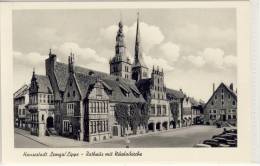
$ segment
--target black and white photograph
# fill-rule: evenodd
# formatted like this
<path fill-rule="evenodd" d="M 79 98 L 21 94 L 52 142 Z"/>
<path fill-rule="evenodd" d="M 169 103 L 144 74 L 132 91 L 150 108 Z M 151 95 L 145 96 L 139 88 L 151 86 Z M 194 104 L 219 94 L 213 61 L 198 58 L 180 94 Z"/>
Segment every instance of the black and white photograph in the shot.
<path fill-rule="evenodd" d="M 237 94 L 239 90 L 237 86 L 237 20 L 235 8 L 205 8 L 141 9 L 115 9 L 39 10 L 19 10 L 13 11 L 12 29 L 13 37 L 13 105 L 14 148 L 174 148 L 178 147 L 203 148 L 237 148 L 237 132 Z"/>

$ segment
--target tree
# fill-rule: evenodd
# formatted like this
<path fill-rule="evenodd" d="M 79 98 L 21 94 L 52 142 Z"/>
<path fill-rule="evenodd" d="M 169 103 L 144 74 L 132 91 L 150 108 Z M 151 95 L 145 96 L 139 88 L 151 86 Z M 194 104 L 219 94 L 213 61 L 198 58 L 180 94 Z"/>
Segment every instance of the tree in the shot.
<path fill-rule="evenodd" d="M 133 133 L 134 134 L 138 133 L 137 132 L 137 128 L 140 124 L 141 118 L 141 108 L 139 104 L 137 103 L 133 103 L 135 104 L 131 104 L 130 107 L 130 119 L 129 117 L 130 121 L 129 120 L 130 124 L 131 129 L 132 127 Z"/>
<path fill-rule="evenodd" d="M 170 110 L 175 123 L 179 122 L 178 121 L 179 113 L 179 109 L 178 108 L 179 106 L 177 102 L 170 102 Z"/>
<path fill-rule="evenodd" d="M 136 134 L 137 130 L 137 127 L 141 125 L 146 127 L 145 128 L 147 129 L 148 121 L 150 116 L 149 115 L 149 105 L 146 103 L 142 103 L 141 102 L 137 103 L 131 104 L 130 109 L 130 116 L 129 120 L 130 126 L 133 131 L 133 134 Z"/>
<path fill-rule="evenodd" d="M 115 105 L 115 115 L 116 121 L 117 121 L 121 128 L 121 135 L 124 136 L 125 134 L 125 128 L 128 127 L 129 123 L 128 105 L 123 103 L 119 103 Z"/>
<path fill-rule="evenodd" d="M 140 119 L 141 125 L 145 126 L 145 127 L 147 131 L 148 121 L 150 117 L 149 111 L 150 105 L 147 103 L 142 103 L 141 106 L 141 119 L 140 117 L 141 121 Z"/>

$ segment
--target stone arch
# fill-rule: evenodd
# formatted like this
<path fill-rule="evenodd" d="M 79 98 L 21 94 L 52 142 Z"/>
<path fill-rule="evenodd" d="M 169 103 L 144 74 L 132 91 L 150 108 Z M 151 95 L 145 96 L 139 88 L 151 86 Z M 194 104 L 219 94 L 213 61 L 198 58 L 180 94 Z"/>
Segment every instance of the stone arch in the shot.
<path fill-rule="evenodd" d="M 172 128 L 176 128 L 176 123 L 173 119 L 171 122 L 170 120 L 169 127 Z"/>
<path fill-rule="evenodd" d="M 162 123 L 162 126 L 164 130 L 168 130 L 168 122 L 166 121 Z"/>
<path fill-rule="evenodd" d="M 156 130 L 161 130 L 161 122 L 157 122 L 156 125 Z"/>
<path fill-rule="evenodd" d="M 152 122 L 148 124 L 148 131 L 154 131 L 155 130 L 154 127 L 154 122 Z"/>

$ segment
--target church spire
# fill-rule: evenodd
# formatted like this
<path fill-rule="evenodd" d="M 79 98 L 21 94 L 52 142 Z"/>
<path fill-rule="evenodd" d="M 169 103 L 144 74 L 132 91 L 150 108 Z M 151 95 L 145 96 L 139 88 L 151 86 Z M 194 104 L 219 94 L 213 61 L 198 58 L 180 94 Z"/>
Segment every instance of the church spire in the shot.
<path fill-rule="evenodd" d="M 143 50 L 142 51 L 141 40 L 140 34 L 139 19 L 139 11 L 137 14 L 137 23 L 136 34 L 135 49 L 135 55 L 134 66 L 138 66 L 147 67 L 143 60 L 142 52 Z"/>

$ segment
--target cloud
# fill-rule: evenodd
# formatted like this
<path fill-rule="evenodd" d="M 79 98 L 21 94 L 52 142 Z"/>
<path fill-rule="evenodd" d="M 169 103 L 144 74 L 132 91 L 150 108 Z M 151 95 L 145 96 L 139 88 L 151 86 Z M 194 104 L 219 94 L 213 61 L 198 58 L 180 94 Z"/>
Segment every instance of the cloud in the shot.
<path fill-rule="evenodd" d="M 196 56 L 190 55 L 186 57 L 189 62 L 194 64 L 195 66 L 200 67 L 204 66 L 206 62 L 205 61 L 203 57 L 199 56 Z"/>
<path fill-rule="evenodd" d="M 165 38 L 161 30 L 158 26 L 152 25 L 150 25 L 144 22 L 140 22 L 140 30 L 141 42 L 143 49 L 144 52 L 146 53 L 152 48 L 156 45 L 160 44 L 164 39 Z M 137 23 L 135 22 L 134 24 L 127 29 L 126 37 L 127 41 L 129 41 L 132 46 L 128 47 L 130 48 L 134 46 L 136 35 L 136 29 Z"/>
<path fill-rule="evenodd" d="M 164 71 L 170 71 L 174 69 L 171 65 L 169 65 L 167 61 L 164 59 L 160 58 L 156 58 L 143 54 L 144 60 L 147 65 L 149 69 L 152 69 L 154 65 L 155 67 L 159 66 L 159 67 L 164 69 Z"/>
<path fill-rule="evenodd" d="M 212 68 L 221 69 L 223 69 L 227 67 L 229 68 L 231 67 L 235 67 L 236 65 L 236 56 L 230 55 L 225 55 L 225 53 L 222 49 L 216 48 L 205 48 L 204 50 L 199 52 L 195 55 L 190 55 L 186 57 L 183 58 L 184 60 L 189 61 L 189 62 L 197 67 L 202 67 L 206 65 Z"/>
<path fill-rule="evenodd" d="M 201 54 L 205 61 L 209 64 L 214 66 L 218 68 L 222 68 L 223 65 L 224 51 L 218 48 L 207 48 L 202 52 L 198 54 Z"/>
<path fill-rule="evenodd" d="M 166 42 L 168 43 L 165 43 L 160 46 L 160 50 L 161 50 L 163 55 L 164 55 L 163 57 L 167 60 L 171 62 L 173 62 L 177 61 L 180 55 L 180 50 L 179 46 L 171 42 Z"/>
<path fill-rule="evenodd" d="M 57 54 L 59 60 L 65 63 L 68 63 L 68 56 L 69 56 L 71 52 L 75 54 L 75 62 L 77 65 L 82 66 L 89 68 L 93 67 L 93 69 L 102 71 L 106 71 L 107 69 L 106 65 L 108 65 L 108 59 L 105 58 L 97 54 L 97 53 L 94 49 L 90 48 L 84 48 L 80 47 L 77 43 L 69 42 L 65 42 L 67 43 L 64 43 L 59 46 L 55 46 L 54 49 L 55 54 Z"/>
<path fill-rule="evenodd" d="M 236 66 L 237 62 L 237 57 L 236 57 L 232 55 L 229 55 L 225 57 L 224 60 L 224 64 L 229 67 L 233 67 Z"/>
<path fill-rule="evenodd" d="M 38 66 L 42 64 L 44 64 L 44 62 L 47 57 L 47 55 L 41 55 L 41 54 L 37 52 L 23 53 L 17 51 L 13 51 L 14 61 L 16 63 L 18 63 L 26 66 L 29 67 L 34 68 L 32 67 Z"/>
<path fill-rule="evenodd" d="M 156 45 L 160 44 L 164 39 L 164 35 L 159 27 L 154 25 L 150 25 L 144 22 L 140 22 L 140 28 L 141 42 L 143 49 L 144 52 L 146 53 L 152 48 Z M 118 30 L 118 26 L 116 25 L 111 25 L 109 26 L 101 29 L 99 33 L 99 38 L 98 36 L 97 42 L 99 42 L 105 44 L 104 46 L 111 48 L 115 45 L 116 35 L 116 34 Z M 126 26 L 124 25 L 123 29 L 125 37 L 125 40 L 126 46 L 131 53 L 133 54 L 136 35 L 136 29 L 137 23 L 135 22 L 130 26 Z"/>

